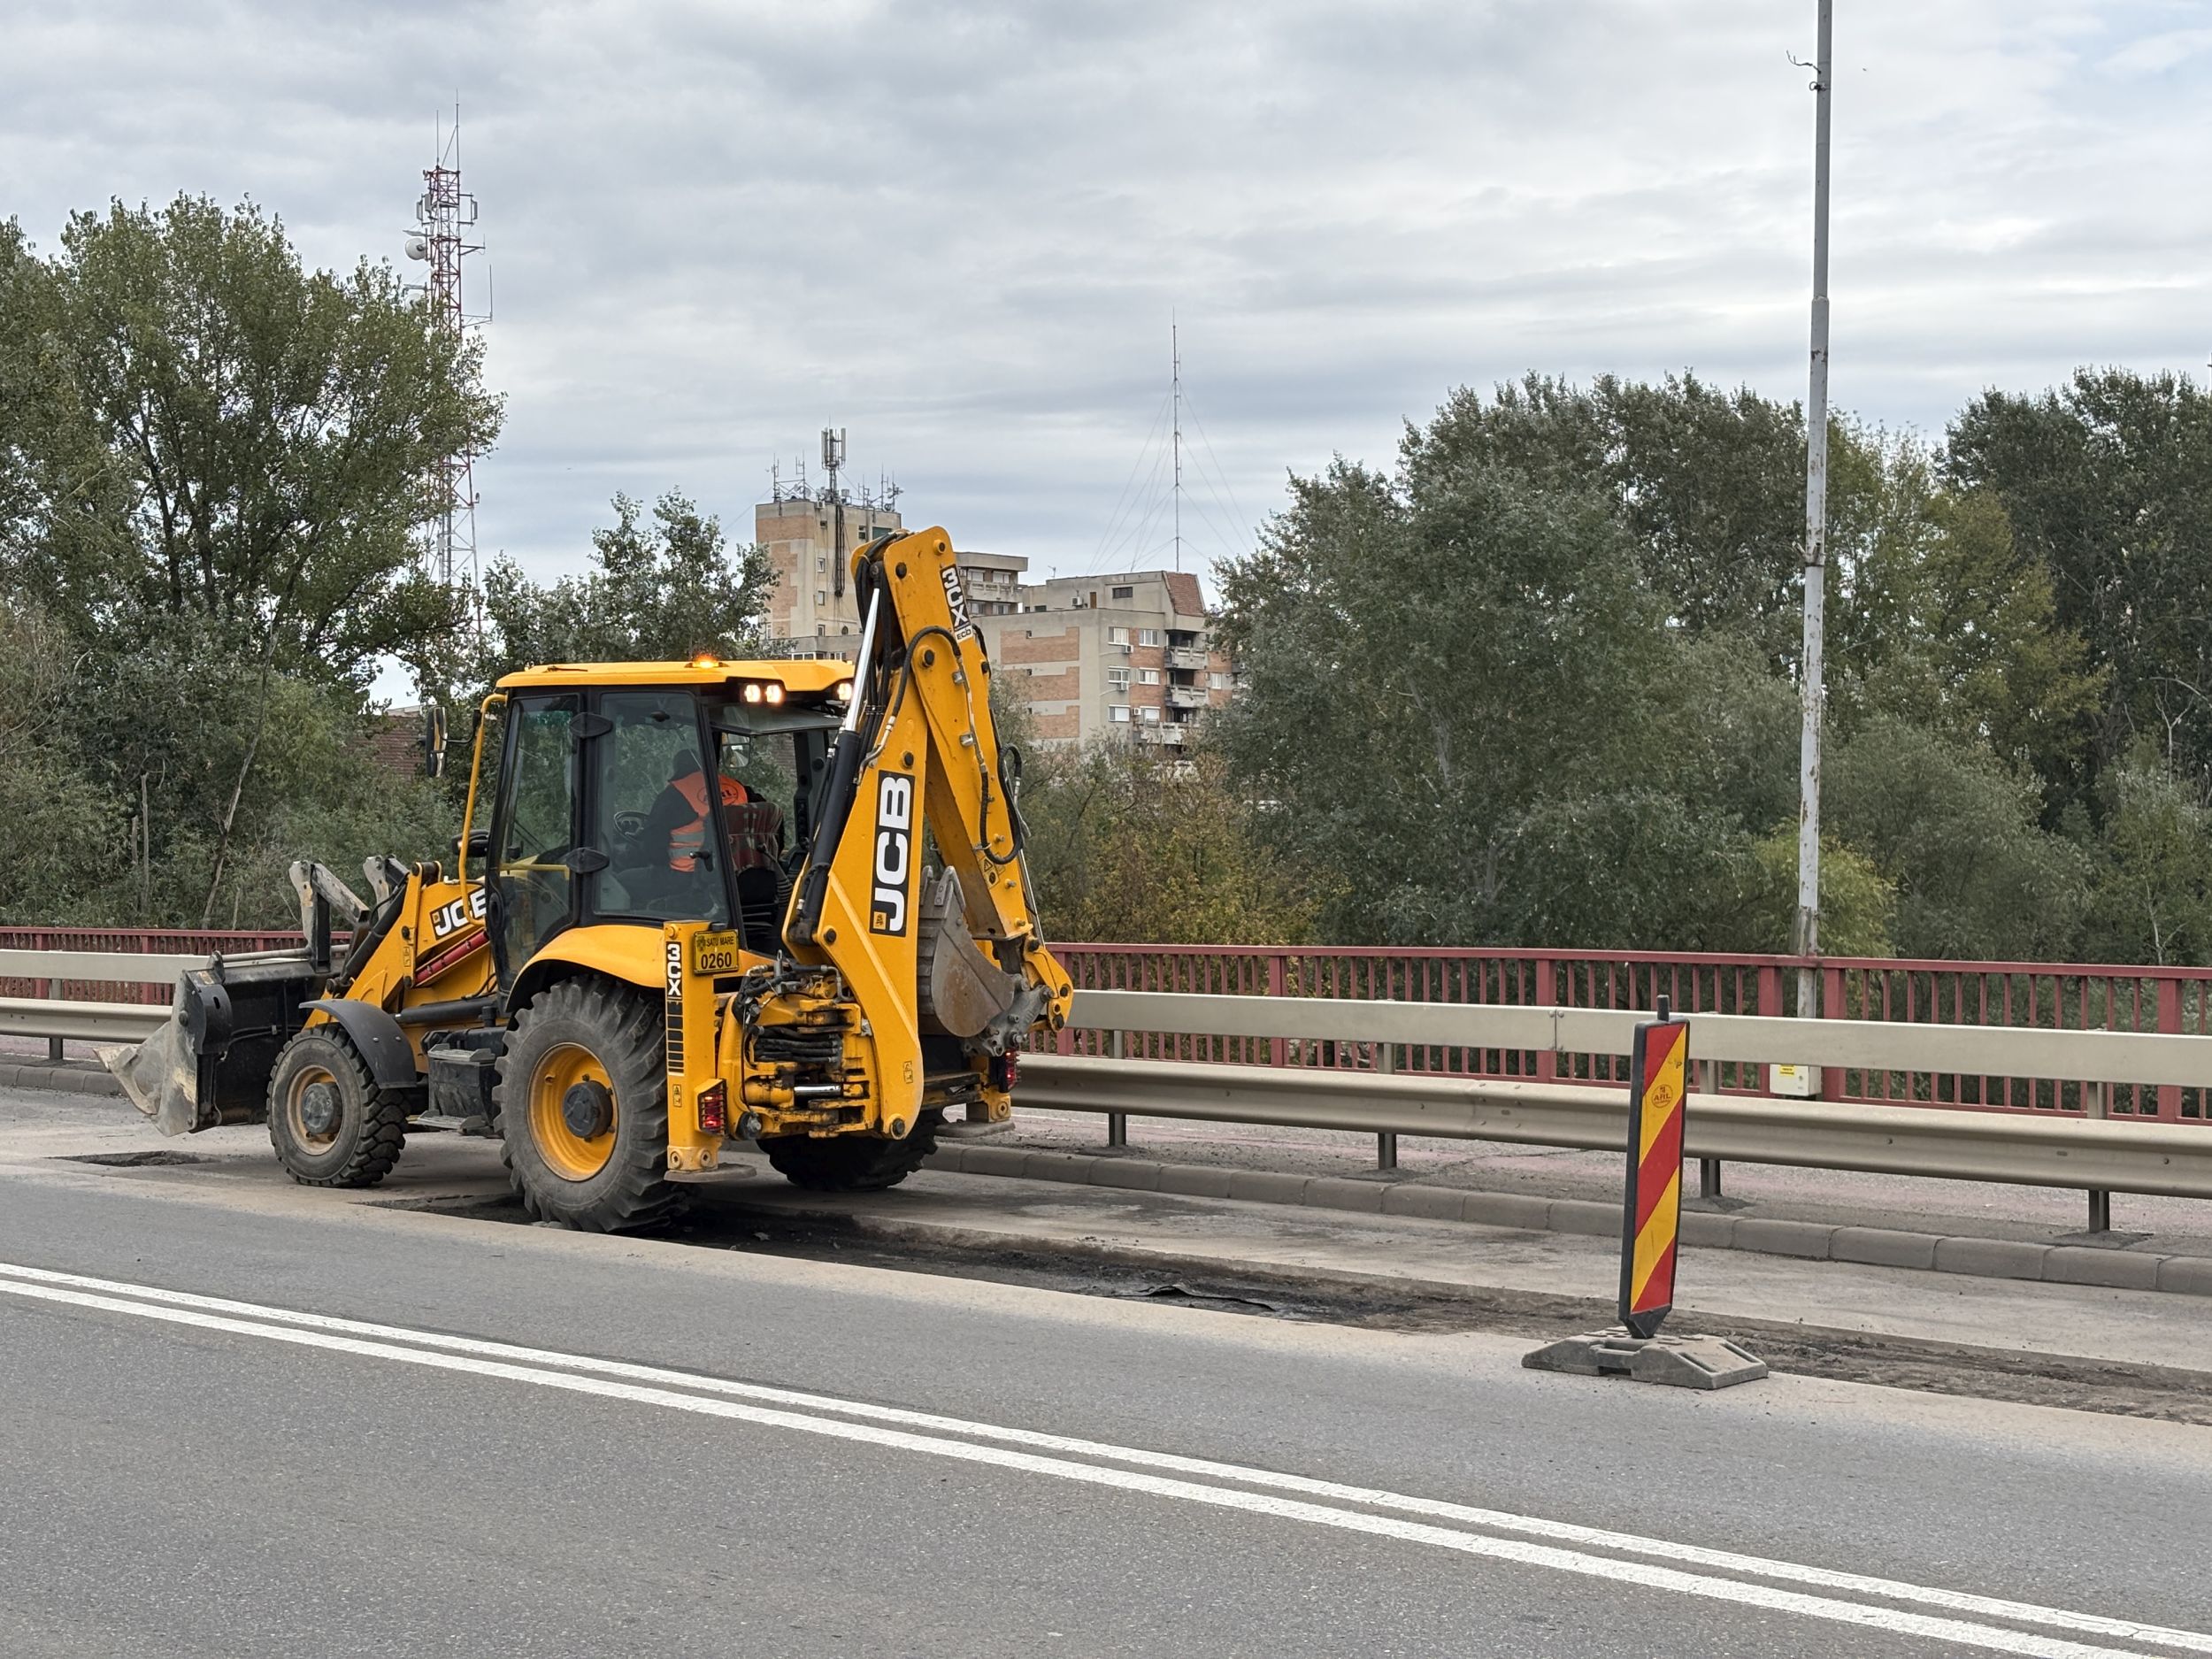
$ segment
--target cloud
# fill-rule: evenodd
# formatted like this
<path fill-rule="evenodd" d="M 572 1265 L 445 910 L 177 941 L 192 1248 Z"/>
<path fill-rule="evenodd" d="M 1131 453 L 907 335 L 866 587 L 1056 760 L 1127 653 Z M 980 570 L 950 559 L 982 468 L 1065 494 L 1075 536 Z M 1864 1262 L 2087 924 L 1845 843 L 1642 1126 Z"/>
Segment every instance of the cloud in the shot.
<path fill-rule="evenodd" d="M 909 513 L 1049 569 L 1164 560 L 1165 515 L 1140 507 L 1108 533 L 1166 389 L 1172 312 L 1194 411 L 1187 535 L 1197 559 L 1233 550 L 1283 485 L 1339 452 L 1378 460 L 1453 387 L 1542 372 L 1654 375 L 1685 366 L 1788 398 L 1802 390 L 1812 102 L 1806 87 L 1813 8 L 1705 0 L 1370 0 L 1370 4 L 148 4 L 16 13 L 0 81 L 0 165 L 9 210 L 49 243 L 70 210 L 192 190 L 273 207 L 317 263 L 397 256 L 441 109 L 463 102 L 465 166 L 491 252 L 469 274 L 496 284 L 488 368 L 510 399 L 507 433 L 478 469 L 480 541 L 548 574 L 579 564 L 611 492 L 685 488 L 742 533 L 774 459 L 808 452 L 826 423 L 849 427 L 856 472 L 897 474 Z M 2193 366 L 2207 348 L 2204 30 L 2177 28 L 2177 6 L 2070 0 L 1861 0 L 1838 26 L 1834 395 L 1869 419 L 1932 429 L 1985 385 L 2040 387 L 2085 361 Z"/>

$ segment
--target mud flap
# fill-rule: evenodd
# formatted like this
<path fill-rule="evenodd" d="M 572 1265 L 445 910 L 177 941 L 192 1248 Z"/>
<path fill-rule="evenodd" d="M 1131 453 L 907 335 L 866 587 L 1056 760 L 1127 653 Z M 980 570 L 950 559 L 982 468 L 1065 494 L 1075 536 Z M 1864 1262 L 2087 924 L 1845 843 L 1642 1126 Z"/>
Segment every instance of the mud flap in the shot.
<path fill-rule="evenodd" d="M 261 1120 L 266 1114 L 266 1087 L 277 1053 L 303 1021 L 303 1006 L 321 987 L 303 955 L 235 964 L 216 963 L 180 975 L 168 1024 L 138 1045 L 100 1049 L 99 1057 L 134 1104 L 165 1135 L 185 1134 L 223 1124 Z"/>

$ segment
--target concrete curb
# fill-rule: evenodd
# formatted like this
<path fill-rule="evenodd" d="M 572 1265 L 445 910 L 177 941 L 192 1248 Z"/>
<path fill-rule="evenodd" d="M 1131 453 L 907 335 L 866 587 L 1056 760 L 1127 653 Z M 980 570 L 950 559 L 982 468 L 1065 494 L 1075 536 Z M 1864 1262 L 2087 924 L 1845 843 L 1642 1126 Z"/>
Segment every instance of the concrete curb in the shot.
<path fill-rule="evenodd" d="M 103 1069 L 80 1062 L 65 1062 L 58 1065 L 45 1062 L 0 1063 L 0 1087 L 39 1089 L 111 1096 L 122 1094 L 119 1081 Z"/>
<path fill-rule="evenodd" d="M 1470 1222 L 1490 1226 L 1614 1238 L 1621 1232 L 1619 1207 L 1603 1202 L 1448 1188 L 1413 1183 L 1315 1177 L 977 1144 L 941 1144 L 926 1168 L 1188 1196 L 1236 1199 L 1350 1211 Z M 2063 1284 L 2212 1296 L 2212 1258 L 2166 1256 L 2126 1249 L 1957 1236 L 1685 1210 L 1682 1238 L 1690 1247 L 1741 1249 L 1809 1259 Z"/>

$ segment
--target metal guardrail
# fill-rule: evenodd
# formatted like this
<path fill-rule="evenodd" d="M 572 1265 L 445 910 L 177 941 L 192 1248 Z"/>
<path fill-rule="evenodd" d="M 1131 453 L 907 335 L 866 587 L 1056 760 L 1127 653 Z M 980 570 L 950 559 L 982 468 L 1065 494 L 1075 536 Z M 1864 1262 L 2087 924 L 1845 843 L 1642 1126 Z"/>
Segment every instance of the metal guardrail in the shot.
<path fill-rule="evenodd" d="M 2212 1197 L 2212 1131 L 2187 1125 L 1694 1093 L 1685 1150 L 1693 1157 L 2175 1196 Z M 1612 1150 L 1625 1142 L 1626 1092 L 1601 1085 L 1036 1054 L 1024 1057 L 1021 1095 L 1028 1106 L 1102 1113 L 1116 1121 L 1142 1116 Z M 1777 1018 L 1688 1014 L 1694 1060 L 1869 1066 L 2212 1087 L 2212 1037 Z M 1099 1031 L 1425 1046 L 1625 1054 L 1641 1013 L 1611 1010 L 1079 991 L 1071 1023 Z M 150 1005 L 0 998 L 0 1034 L 124 1041 L 148 1036 L 167 1018 L 166 1009 Z M 204 957 L 132 953 L 0 950 L 0 977 L 121 984 L 165 982 Z"/>
<path fill-rule="evenodd" d="M 45 982 L 49 995 L 44 998 L 0 997 L 0 1035 L 48 1039 L 50 1059 L 61 1059 L 61 1043 L 67 1039 L 117 1043 L 140 1041 L 154 1033 L 168 1018 L 168 1004 L 62 1000 L 64 984 L 156 985 L 171 983 L 183 971 L 207 965 L 206 956 L 107 951 L 57 951 L 0 949 L 0 979 L 29 979 Z"/>
<path fill-rule="evenodd" d="M 1686 1153 L 1712 1159 L 2176 1196 L 2212 1197 L 2212 1133 L 2187 1125 L 1693 1093 Z M 1141 1116 L 1611 1149 L 1625 1144 L 1628 1098 L 1620 1087 L 1576 1083 L 1036 1055 L 1022 1063 L 1022 1100 L 1030 1106 L 1105 1113 L 1116 1125 Z M 1689 1014 L 1693 1059 L 1977 1070 L 1998 1052 L 2009 1074 L 2212 1085 L 2212 1038 L 2152 1033 L 2039 1031 Z M 1079 991 L 1071 1023 L 1102 1032 L 1230 1036 L 1626 1054 L 1634 1025 L 1650 1017 L 1630 1011 Z"/>

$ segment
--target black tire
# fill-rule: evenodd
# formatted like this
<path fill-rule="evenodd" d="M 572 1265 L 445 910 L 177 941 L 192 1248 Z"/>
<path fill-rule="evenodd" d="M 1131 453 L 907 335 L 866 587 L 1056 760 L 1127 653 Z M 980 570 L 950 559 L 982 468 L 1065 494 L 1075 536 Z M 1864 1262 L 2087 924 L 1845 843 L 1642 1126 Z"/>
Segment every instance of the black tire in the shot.
<path fill-rule="evenodd" d="M 309 1186 L 360 1188 L 378 1184 L 393 1169 L 403 1149 L 411 1092 L 381 1092 L 355 1048 L 335 1025 L 321 1025 L 297 1032 L 280 1051 L 270 1075 L 268 1122 L 270 1136 L 279 1159 L 296 1181 Z"/>
<path fill-rule="evenodd" d="M 667 1179 L 668 1117 L 662 1006 L 659 1000 L 620 981 L 590 974 L 558 982 L 538 994 L 521 1010 L 497 1064 L 495 1095 L 503 1157 L 514 1188 L 534 1218 L 583 1230 L 623 1233 L 661 1225 L 680 1212 L 688 1194 Z M 601 1084 L 611 1098 L 601 1103 L 611 1119 L 603 1133 L 586 1136 L 568 1127 L 561 1102 L 580 1071 L 580 1082 Z"/>
<path fill-rule="evenodd" d="M 880 1191 L 902 1183 L 935 1148 L 938 1128 L 942 1121 L 942 1110 L 932 1108 L 919 1113 L 914 1131 L 902 1141 L 856 1133 L 818 1139 L 799 1135 L 767 1137 L 758 1142 L 772 1167 L 792 1182 L 809 1190 L 829 1192 Z"/>

